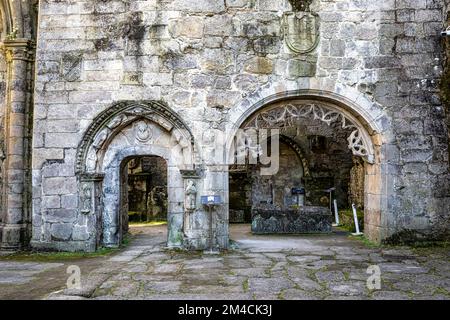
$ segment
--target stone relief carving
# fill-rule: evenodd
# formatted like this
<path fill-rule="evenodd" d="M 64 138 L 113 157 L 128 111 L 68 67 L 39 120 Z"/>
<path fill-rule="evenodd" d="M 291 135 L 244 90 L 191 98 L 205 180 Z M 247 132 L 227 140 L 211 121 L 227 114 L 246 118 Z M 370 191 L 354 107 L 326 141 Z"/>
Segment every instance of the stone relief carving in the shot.
<path fill-rule="evenodd" d="M 318 45 L 320 38 L 320 19 L 318 15 L 310 11 L 310 5 L 311 1 L 307 0 L 299 1 L 290 0 L 294 11 L 292 12 L 286 12 L 283 17 L 283 24 L 284 36 L 286 43 L 291 50 L 296 53 L 308 53 L 314 50 Z"/>
<path fill-rule="evenodd" d="M 95 171 L 98 158 L 97 155 L 97 151 L 92 147 L 91 147 L 88 152 L 86 160 L 86 171 L 91 172 Z"/>
<path fill-rule="evenodd" d="M 335 122 L 340 122 L 342 130 L 353 130 L 348 138 L 349 148 L 355 156 L 361 157 L 370 163 L 374 163 L 374 154 L 368 141 L 364 137 L 361 131 L 363 129 L 352 123 L 343 113 L 318 104 L 287 104 L 282 106 L 260 113 L 247 124 L 246 128 L 264 129 L 269 128 L 282 128 L 291 126 L 295 126 L 296 120 L 300 118 L 311 117 L 315 120 L 320 120 L 329 126 Z"/>
<path fill-rule="evenodd" d="M 187 185 L 185 192 L 185 210 L 191 212 L 196 210 L 197 204 L 196 206 L 197 194 L 197 188 L 194 181 L 192 180 L 188 180 Z"/>
<path fill-rule="evenodd" d="M 107 127 L 111 130 L 115 129 L 116 128 L 126 121 L 128 118 L 125 114 L 121 114 L 111 120 L 108 124 Z"/>
<path fill-rule="evenodd" d="M 93 147 L 96 149 L 101 149 L 106 140 L 107 140 L 108 136 L 108 129 L 104 129 L 96 136 L 93 143 Z"/>
<path fill-rule="evenodd" d="M 152 129 L 151 128 L 149 124 L 144 120 L 143 120 L 136 122 L 134 125 L 134 129 L 136 140 L 142 143 L 146 143 L 150 141 L 153 135 Z"/>
<path fill-rule="evenodd" d="M 78 55 L 69 54 L 62 56 L 61 63 L 61 75 L 63 79 L 69 82 L 73 82 L 81 79 L 82 61 L 82 55 Z"/>
<path fill-rule="evenodd" d="M 117 130 L 126 125 L 138 120 L 136 127 L 136 139 L 140 139 L 142 142 L 149 141 L 152 137 L 152 132 L 148 121 L 154 122 L 164 128 L 174 136 L 174 142 L 181 146 L 183 155 L 187 158 L 188 148 L 191 152 L 194 141 L 192 133 L 182 120 L 162 102 L 154 101 L 146 101 L 139 103 L 125 101 L 116 104 L 99 115 L 88 129 L 77 151 L 76 172 L 78 173 L 87 172 L 91 173 L 96 170 L 100 150 L 105 147 L 103 146 Z"/>
<path fill-rule="evenodd" d="M 81 213 L 86 214 L 90 213 L 92 209 L 92 188 L 90 184 L 91 183 L 82 183 L 81 188 L 80 197 L 81 209 Z"/>

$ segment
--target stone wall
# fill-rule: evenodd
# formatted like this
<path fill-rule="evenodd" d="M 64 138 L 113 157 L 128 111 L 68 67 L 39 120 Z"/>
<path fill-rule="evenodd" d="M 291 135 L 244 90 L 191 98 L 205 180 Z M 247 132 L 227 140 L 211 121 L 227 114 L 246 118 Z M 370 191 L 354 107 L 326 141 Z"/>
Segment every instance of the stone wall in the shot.
<path fill-rule="evenodd" d="M 449 138 L 449 147 L 450 145 L 450 37 L 447 36 L 443 38 L 444 47 L 445 53 L 444 72 L 441 83 L 441 93 L 446 111 L 447 117 L 447 123 Z M 443 9 L 444 24 L 443 29 L 444 30 L 450 26 L 450 0 L 445 0 L 445 5 Z M 450 153 L 450 147 L 449 150 Z"/>
<path fill-rule="evenodd" d="M 0 196 L 0 207 L 3 208 L 3 180 L 4 180 L 3 176 L 4 172 L 3 165 L 5 157 L 5 126 L 6 104 L 6 100 L 7 66 L 3 56 L 0 55 L 0 191 L 1 189 Z M 4 219 L 4 214 L 5 214 L 4 210 L 0 210 L 0 224 Z"/>
<path fill-rule="evenodd" d="M 439 96 L 439 79 L 442 72 L 442 63 L 443 59 L 440 32 L 442 28 L 442 13 L 443 1 L 396 1 L 396 21 L 383 26 L 382 40 L 386 45 L 387 55 L 392 54 L 392 67 L 387 69 L 383 77 L 387 82 L 379 82 L 374 93 L 376 100 L 386 106 L 391 117 L 399 153 L 400 166 L 393 169 L 399 177 L 392 190 L 396 197 L 391 206 L 397 225 L 409 229 L 423 230 L 428 236 L 436 237 L 448 235 L 449 222 L 450 192 L 448 157 L 448 138 L 443 109 Z M 433 230 L 427 230 L 431 224 Z M 393 70 L 397 73 L 392 77 Z"/>
<path fill-rule="evenodd" d="M 224 130 L 254 105 L 273 95 L 300 90 L 322 90 L 338 96 L 364 111 L 356 117 L 380 129 L 378 161 L 384 164 L 371 171 L 383 170 L 384 183 L 371 184 L 366 191 L 382 199 L 376 213 L 382 216 L 375 222 L 379 236 L 369 235 L 375 239 L 384 238 L 405 229 L 415 229 L 434 237 L 448 234 L 448 210 L 450 206 L 447 133 L 442 105 L 438 93 L 438 82 L 442 69 L 441 40 L 443 1 L 406 0 L 377 2 L 370 0 L 315 0 L 310 8 L 320 16 L 320 41 L 316 49 L 307 54 L 293 53 L 283 37 L 283 13 L 292 10 L 288 0 L 233 0 L 101 1 L 42 0 L 40 10 L 40 26 L 37 53 L 37 83 L 35 101 L 33 143 L 33 215 L 43 217 L 42 225 L 34 227 L 34 241 L 49 237 L 46 199 L 61 207 L 76 204 L 80 182 L 74 172 L 76 151 L 82 138 L 95 116 L 119 101 L 162 100 L 181 117 L 192 131 L 196 141 L 201 142 L 207 129 Z M 204 186 L 198 193 L 219 193 L 226 202 L 217 216 L 216 231 L 225 240 L 227 233 L 228 186 L 226 173 L 207 168 Z M 54 224 L 65 219 L 77 220 L 78 211 L 74 210 L 63 217 L 52 217 Z"/>

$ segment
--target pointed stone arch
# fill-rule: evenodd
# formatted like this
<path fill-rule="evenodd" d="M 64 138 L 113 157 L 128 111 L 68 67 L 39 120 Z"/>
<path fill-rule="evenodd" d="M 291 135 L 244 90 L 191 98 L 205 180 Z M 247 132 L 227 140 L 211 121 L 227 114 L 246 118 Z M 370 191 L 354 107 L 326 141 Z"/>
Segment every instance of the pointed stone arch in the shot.
<path fill-rule="evenodd" d="M 300 98 L 302 99 L 294 99 L 272 104 L 264 107 L 251 115 L 245 121 L 241 128 L 246 129 L 264 129 L 283 128 L 291 125 L 297 120 L 301 118 L 309 118 L 313 120 L 318 120 L 329 126 L 333 123 L 338 123 L 342 129 L 351 131 L 347 139 L 349 148 L 355 156 L 361 157 L 368 163 L 373 164 L 375 160 L 375 149 L 369 133 L 362 123 L 354 116 L 350 113 L 339 107 L 331 103 L 324 101 Z"/>
<path fill-rule="evenodd" d="M 389 129 L 389 119 L 379 105 L 371 101 L 347 88 L 332 92 L 315 89 L 300 89 L 281 92 L 277 92 L 277 87 L 275 86 L 260 91 L 242 101 L 230 111 L 230 137 L 234 137 L 241 129 L 281 129 L 285 126 L 294 123 L 296 119 L 303 117 L 320 121 L 326 124 L 337 123 L 342 128 L 350 132 L 348 136 L 348 145 L 353 154 L 364 159 L 365 175 L 365 186 L 364 191 L 365 197 L 365 234 L 372 241 L 379 242 L 389 235 L 389 225 L 392 220 L 392 213 L 388 211 L 387 202 L 388 190 L 392 176 L 387 170 L 387 164 L 394 155 L 388 152 L 388 145 L 393 136 Z M 231 139 L 226 148 L 233 150 L 233 140 Z M 229 161 L 233 163 L 231 156 Z"/>
<path fill-rule="evenodd" d="M 123 238 L 124 214 L 129 214 L 123 209 L 121 196 L 124 185 L 122 174 L 126 163 L 134 157 L 147 156 L 157 156 L 162 158 L 167 162 L 168 202 L 168 247 L 182 247 L 184 239 L 184 224 L 185 178 L 184 171 L 195 172 L 195 163 L 198 159 L 193 135 L 189 128 L 179 116 L 166 105 L 159 101 L 145 101 L 141 102 L 123 101 L 113 105 L 97 116 L 87 130 L 77 150 L 76 161 L 76 172 L 79 182 L 79 214 L 90 216 L 97 221 L 95 243 L 90 244 L 94 249 L 100 246 L 119 246 Z"/>
<path fill-rule="evenodd" d="M 193 165 L 196 159 L 194 137 L 191 131 L 181 118 L 167 106 L 163 103 L 158 101 L 147 101 L 141 102 L 123 101 L 113 105 L 95 118 L 87 130 L 77 150 L 76 161 L 76 174 L 88 174 L 101 173 L 102 167 L 99 162 L 104 154 L 113 138 L 126 127 L 135 122 L 143 119 L 157 124 L 171 134 L 176 144 L 180 145 L 182 149 L 188 149 L 189 154 L 187 159 L 190 163 L 185 163 L 188 167 Z"/>

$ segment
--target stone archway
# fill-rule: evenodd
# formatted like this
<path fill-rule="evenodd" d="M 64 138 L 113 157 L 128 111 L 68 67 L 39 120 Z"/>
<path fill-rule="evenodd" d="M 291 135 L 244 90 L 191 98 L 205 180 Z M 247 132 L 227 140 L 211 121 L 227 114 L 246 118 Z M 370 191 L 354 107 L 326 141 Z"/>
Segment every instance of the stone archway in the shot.
<path fill-rule="evenodd" d="M 166 160 L 168 169 L 167 175 L 168 185 L 168 247 L 182 247 L 184 239 L 184 225 L 185 179 L 183 173 L 194 171 L 195 150 L 193 136 L 189 129 L 179 117 L 165 105 L 159 102 L 150 101 L 137 103 L 131 102 L 121 102 L 108 109 L 97 117 L 87 131 L 78 149 L 77 154 L 76 172 L 79 178 L 80 206 L 80 212 L 95 221 L 95 228 L 97 233 L 95 246 L 116 246 L 121 243 L 123 236 L 123 220 L 121 216 L 120 190 L 121 174 L 124 163 L 131 158 L 139 156 L 157 156 Z"/>
<path fill-rule="evenodd" d="M 386 123 L 384 123 L 386 119 L 376 105 L 360 98 L 361 105 L 335 93 L 313 90 L 298 90 L 275 94 L 257 101 L 252 97 L 241 103 L 236 109 L 237 113 L 230 112 L 233 124 L 232 132 L 241 129 L 280 129 L 291 124 L 301 118 L 306 118 L 329 125 L 333 123 L 349 132 L 347 139 L 348 147 L 354 156 L 362 158 L 364 162 L 365 179 L 364 194 L 365 209 L 364 213 L 365 235 L 372 241 L 379 242 L 389 235 L 390 214 L 387 209 L 387 195 L 389 175 L 385 164 L 389 162 L 389 155 L 382 144 L 384 138 Z M 244 112 L 240 111 L 246 106 Z"/>

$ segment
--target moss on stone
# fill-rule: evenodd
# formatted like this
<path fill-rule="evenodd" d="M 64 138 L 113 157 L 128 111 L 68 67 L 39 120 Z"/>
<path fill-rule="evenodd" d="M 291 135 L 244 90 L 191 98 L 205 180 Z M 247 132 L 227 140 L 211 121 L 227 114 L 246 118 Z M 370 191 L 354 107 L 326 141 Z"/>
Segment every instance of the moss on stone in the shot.
<path fill-rule="evenodd" d="M 437 238 L 433 238 L 433 235 L 415 230 L 408 229 L 404 229 L 394 234 L 383 241 L 383 244 L 387 245 L 400 246 L 404 245 L 412 247 L 420 248 L 448 246 L 449 242 Z"/>
<path fill-rule="evenodd" d="M 249 281 L 247 278 L 243 283 L 242 285 L 243 287 L 244 292 L 248 292 L 249 288 Z"/>

